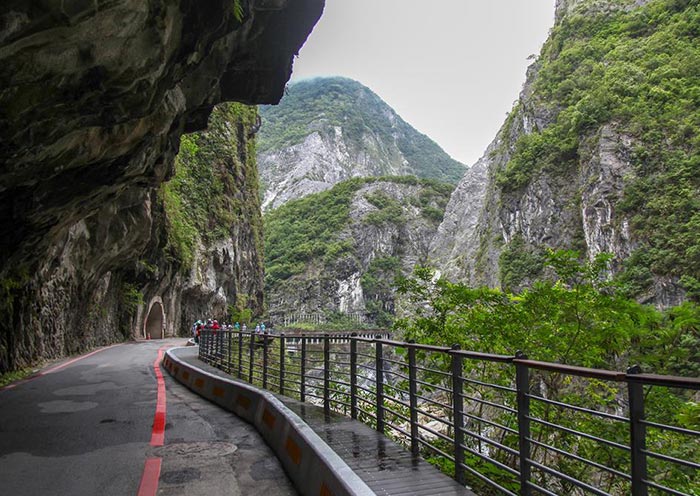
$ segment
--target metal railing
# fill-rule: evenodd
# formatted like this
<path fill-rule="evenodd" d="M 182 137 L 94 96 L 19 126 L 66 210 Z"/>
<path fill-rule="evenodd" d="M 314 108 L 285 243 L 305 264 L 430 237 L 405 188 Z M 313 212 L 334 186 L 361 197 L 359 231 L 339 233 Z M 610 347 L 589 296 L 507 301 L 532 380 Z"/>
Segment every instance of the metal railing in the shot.
<path fill-rule="evenodd" d="M 687 426 L 678 421 L 682 408 L 699 401 L 700 379 L 644 374 L 634 367 L 625 373 L 528 360 L 524 355 L 505 356 L 375 338 L 322 335 L 277 335 L 230 331 L 202 332 L 199 358 L 241 380 L 357 419 L 398 441 L 482 495 L 496 494 L 519 495 L 624 495 L 645 496 L 649 494 L 700 495 L 700 434 L 695 423 Z"/>

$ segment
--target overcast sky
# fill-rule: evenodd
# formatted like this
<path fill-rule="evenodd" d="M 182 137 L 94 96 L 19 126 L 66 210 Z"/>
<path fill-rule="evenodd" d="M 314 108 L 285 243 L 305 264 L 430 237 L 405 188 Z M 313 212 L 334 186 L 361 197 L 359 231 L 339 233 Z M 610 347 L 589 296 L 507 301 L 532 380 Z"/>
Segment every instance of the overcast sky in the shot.
<path fill-rule="evenodd" d="M 471 166 L 484 152 L 517 98 L 525 78 L 529 55 L 538 53 L 553 23 L 555 0 L 433 0 L 425 3 L 412 0 L 326 0 L 325 12 L 296 59 L 292 80 L 337 75 L 352 78 L 368 86 L 390 105 L 410 124 L 433 139 L 454 158 Z"/>

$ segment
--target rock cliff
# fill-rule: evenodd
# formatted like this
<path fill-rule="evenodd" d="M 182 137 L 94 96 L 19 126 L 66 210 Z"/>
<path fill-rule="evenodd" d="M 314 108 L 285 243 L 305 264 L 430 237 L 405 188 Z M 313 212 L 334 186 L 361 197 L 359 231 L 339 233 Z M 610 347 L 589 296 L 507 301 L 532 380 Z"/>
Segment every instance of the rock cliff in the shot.
<path fill-rule="evenodd" d="M 342 182 L 327 191 L 289 202 L 265 215 L 266 237 L 266 294 L 271 316 L 276 323 L 282 321 L 285 315 L 298 312 L 330 315 L 334 313 L 353 314 L 373 324 L 387 325 L 393 316 L 395 297 L 393 283 L 397 275 L 410 273 L 415 265 L 426 262 L 431 241 L 439 224 L 452 187 L 447 184 L 407 177 L 391 178 L 356 178 Z"/>
<path fill-rule="evenodd" d="M 410 126 L 390 107 L 368 88 L 357 82 L 346 78 L 333 77 L 315 79 L 293 83 L 278 106 L 265 106 L 261 108 L 262 125 L 258 142 L 260 171 L 263 193 L 263 209 L 268 210 L 277 207 L 290 200 L 328 189 L 338 182 L 354 177 L 400 176 L 407 175 L 447 182 L 456 183 L 465 171 L 464 165 L 452 159 L 433 141 Z"/>
<path fill-rule="evenodd" d="M 578 250 L 590 259 L 602 252 L 613 253 L 612 270 L 633 296 L 660 306 L 674 305 L 688 297 L 700 274 L 697 227 L 700 186 L 697 179 L 698 131 L 700 101 L 692 95 L 699 90 L 695 61 L 700 60 L 696 39 L 698 9 L 697 2 L 577 0 L 557 1 L 555 24 L 539 57 L 528 70 L 527 81 L 511 113 L 484 155 L 466 174 L 452 196 L 431 249 L 432 260 L 447 276 L 467 282 L 518 289 L 539 275 L 541 256 L 546 248 Z"/>
<path fill-rule="evenodd" d="M 249 103 L 276 103 L 291 73 L 292 59 L 322 12 L 323 0 L 143 1 L 118 0 L 107 3 L 66 2 L 28 2 L 11 0 L 0 15 L 0 61 L 5 69 L 0 76 L 0 348 L 0 372 L 24 366 L 40 358 L 60 356 L 144 333 L 148 325 L 156 332 L 179 333 L 180 304 L 187 281 L 212 281 L 205 276 L 181 276 L 178 258 L 168 265 L 153 264 L 158 249 L 168 247 L 167 214 L 155 191 L 171 175 L 181 133 L 203 128 L 215 103 L 231 100 Z M 208 260 L 206 267 L 241 259 L 235 228 L 227 241 L 222 238 L 194 255 Z M 254 282 L 245 291 L 258 299 Z M 193 304 L 189 317 L 201 308 Z"/>

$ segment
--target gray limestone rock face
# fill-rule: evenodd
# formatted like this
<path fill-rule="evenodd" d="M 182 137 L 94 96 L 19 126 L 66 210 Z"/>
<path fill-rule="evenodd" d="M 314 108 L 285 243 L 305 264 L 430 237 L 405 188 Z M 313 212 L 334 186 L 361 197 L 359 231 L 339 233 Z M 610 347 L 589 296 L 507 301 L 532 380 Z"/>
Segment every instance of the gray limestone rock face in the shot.
<path fill-rule="evenodd" d="M 349 218 L 345 227 L 335 235 L 334 241 L 349 241 L 352 247 L 351 252 L 332 260 L 309 260 L 302 273 L 293 276 L 272 287 L 267 286 L 267 301 L 272 318 L 281 322 L 286 314 L 298 312 L 305 313 L 320 313 L 339 312 L 347 314 L 361 314 L 371 321 L 376 317 L 367 308 L 380 303 L 385 311 L 392 313 L 395 305 L 395 295 L 393 287 L 394 269 L 404 275 L 410 274 L 415 265 L 427 263 L 431 243 L 440 221 L 424 213 L 427 206 L 443 211 L 447 194 L 426 200 L 424 206 L 417 201 L 427 188 L 418 182 L 410 184 L 378 179 L 361 186 L 354 194 L 349 209 Z M 378 197 L 387 199 L 400 207 L 400 215 L 380 221 L 371 220 L 382 210 L 371 200 Z M 368 292 L 368 288 L 363 285 L 363 277 L 370 274 L 387 287 L 380 294 Z M 372 264 L 385 261 L 392 267 L 390 272 L 379 270 Z"/>
<path fill-rule="evenodd" d="M 336 183 L 355 177 L 370 177 L 411 175 L 454 183 L 463 175 L 464 166 L 453 160 L 434 142 L 411 127 L 390 107 L 368 88 L 355 81 L 343 78 L 319 78 L 314 80 L 294 83 L 278 107 L 261 107 L 262 124 L 260 135 L 258 160 L 263 191 L 263 210 L 269 211 L 291 200 L 329 189 Z M 290 128 L 300 136 L 289 136 Z"/>
<path fill-rule="evenodd" d="M 624 262 L 640 245 L 640 240 L 636 239 L 630 216 L 619 207 L 624 198 L 626 185 L 636 178 L 630 157 L 638 144 L 621 123 L 611 121 L 587 130 L 579 136 L 575 160 L 565 166 L 533 171 L 525 183 L 511 190 L 499 182 L 499 175 L 506 169 L 520 137 L 544 130 L 556 122 L 561 108 L 556 108 L 542 98 L 537 85 L 541 62 L 535 61 L 528 70 L 526 82 L 511 114 L 481 159 L 469 169 L 453 193 L 430 251 L 431 262 L 448 278 L 470 284 L 497 287 L 502 285 L 501 256 L 516 239 L 526 250 L 575 249 L 590 260 L 602 252 L 613 254 L 611 269 L 613 275 L 621 270 Z M 635 9 L 649 3 L 643 0 L 631 0 L 622 2 L 577 0 L 558 0 L 556 6 L 556 25 L 565 21 L 568 16 L 606 13 L 610 11 Z M 657 274 L 648 294 L 640 295 L 641 300 L 663 307 L 678 304 L 684 300 L 684 293 L 674 278 Z"/>

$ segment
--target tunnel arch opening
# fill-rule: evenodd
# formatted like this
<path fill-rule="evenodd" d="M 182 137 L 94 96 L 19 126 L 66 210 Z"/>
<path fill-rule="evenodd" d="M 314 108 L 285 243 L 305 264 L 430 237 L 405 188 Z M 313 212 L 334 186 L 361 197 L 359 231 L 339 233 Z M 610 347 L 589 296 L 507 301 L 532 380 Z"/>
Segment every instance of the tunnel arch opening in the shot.
<path fill-rule="evenodd" d="M 145 337 L 152 339 L 162 339 L 164 336 L 165 318 L 163 306 L 160 302 L 157 301 L 152 304 L 145 322 Z"/>

